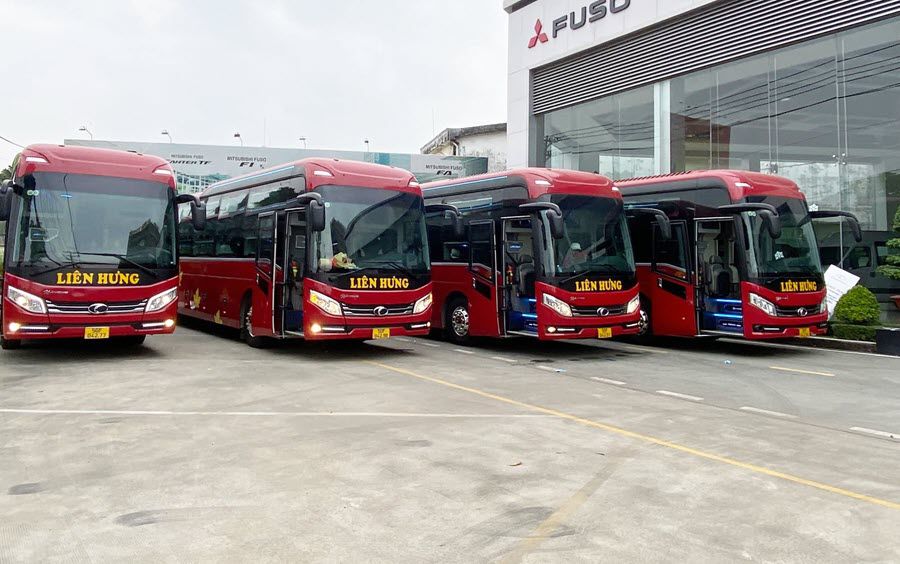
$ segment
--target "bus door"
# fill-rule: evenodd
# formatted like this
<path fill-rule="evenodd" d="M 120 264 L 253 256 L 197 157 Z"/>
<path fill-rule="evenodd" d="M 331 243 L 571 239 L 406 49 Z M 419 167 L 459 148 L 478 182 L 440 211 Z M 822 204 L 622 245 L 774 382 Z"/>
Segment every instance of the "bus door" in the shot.
<path fill-rule="evenodd" d="M 695 263 L 697 267 L 696 303 L 700 314 L 701 330 L 734 332 L 742 335 L 743 330 L 738 253 L 735 234 L 735 223 L 732 217 L 697 220 L 695 224 Z"/>
<path fill-rule="evenodd" d="M 501 263 L 502 274 L 501 309 L 505 323 L 505 331 L 509 333 L 525 332 L 536 337 L 538 332 L 535 284 L 536 279 L 534 234 L 532 228 L 532 216 L 518 216 L 502 218 L 502 234 Z"/>
<path fill-rule="evenodd" d="M 469 223 L 469 272 L 471 276 L 471 291 L 466 291 L 469 301 L 469 320 L 470 334 L 478 336 L 495 336 L 504 334 L 504 329 L 501 325 L 500 310 L 498 296 L 498 284 L 495 228 L 497 223 L 493 220 L 474 220 Z"/>
<path fill-rule="evenodd" d="M 276 212 L 259 213 L 257 224 L 256 282 L 262 296 L 261 300 L 254 299 L 252 303 L 254 311 L 253 319 L 256 325 L 264 326 L 277 336 L 274 314 L 277 302 L 275 298 L 276 260 L 278 256 L 278 239 L 276 235 Z M 267 313 L 262 316 L 257 308 Z M 265 318 L 265 323 L 258 323 Z"/>
<path fill-rule="evenodd" d="M 647 291 L 650 295 L 650 315 L 653 333 L 659 335 L 692 336 L 697 335 L 697 315 L 690 263 L 689 242 L 687 234 L 687 225 L 685 221 L 671 221 L 672 239 L 663 238 L 659 226 L 653 223 L 652 285 Z"/>
<path fill-rule="evenodd" d="M 284 335 L 303 336 L 303 281 L 306 270 L 307 226 L 305 209 L 298 208 L 279 212 L 279 216 L 284 216 L 284 233 L 280 243 L 282 264 L 285 265 L 282 282 L 278 291 L 278 301 L 281 312 L 281 330 Z"/>

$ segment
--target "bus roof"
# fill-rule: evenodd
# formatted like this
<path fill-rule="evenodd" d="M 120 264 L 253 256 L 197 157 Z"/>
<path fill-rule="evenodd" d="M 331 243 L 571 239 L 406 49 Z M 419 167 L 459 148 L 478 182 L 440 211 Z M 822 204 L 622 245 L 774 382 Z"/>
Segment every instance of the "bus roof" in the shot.
<path fill-rule="evenodd" d="M 175 179 L 172 167 L 166 160 L 159 157 L 120 150 L 90 147 L 43 144 L 35 144 L 27 147 L 21 151 L 16 172 L 17 177 L 36 172 L 49 172 L 79 174 L 124 178 L 166 183 L 175 189 Z"/>
<path fill-rule="evenodd" d="M 515 185 L 526 187 L 529 193 L 529 198 L 534 199 L 546 194 L 575 194 L 600 196 L 621 199 L 621 196 L 610 179 L 601 175 L 572 170 L 541 168 L 521 168 L 500 172 L 483 174 L 464 178 L 426 183 L 422 187 L 426 196 L 436 197 L 456 193 L 461 193 L 483 189 Z"/>
<path fill-rule="evenodd" d="M 336 185 L 386 189 L 404 191 L 421 195 L 421 190 L 413 174 L 403 169 L 379 164 L 345 160 L 314 157 L 286 163 L 235 177 L 212 184 L 202 193 L 203 198 L 300 176 L 306 176 L 308 191 L 323 185 Z"/>
<path fill-rule="evenodd" d="M 738 202 L 749 196 L 765 196 L 772 195 L 790 198 L 800 198 L 804 197 L 796 183 L 787 178 L 763 173 L 738 170 L 698 170 L 670 174 L 619 180 L 615 182 L 625 196 L 689 190 L 693 188 L 716 187 L 727 188 L 733 201 Z"/>

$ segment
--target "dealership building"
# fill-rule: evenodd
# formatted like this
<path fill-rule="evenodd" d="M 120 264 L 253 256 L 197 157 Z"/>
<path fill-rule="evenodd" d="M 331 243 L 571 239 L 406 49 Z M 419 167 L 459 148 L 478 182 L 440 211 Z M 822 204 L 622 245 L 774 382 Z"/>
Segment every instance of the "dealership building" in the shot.
<path fill-rule="evenodd" d="M 599 172 L 614 179 L 710 168 L 738 168 L 778 174 L 796 180 L 813 205 L 856 213 L 865 231 L 888 231 L 900 197 L 900 0 L 505 0 L 504 7 L 509 14 L 508 137 L 507 155 L 509 166 L 547 166 Z"/>

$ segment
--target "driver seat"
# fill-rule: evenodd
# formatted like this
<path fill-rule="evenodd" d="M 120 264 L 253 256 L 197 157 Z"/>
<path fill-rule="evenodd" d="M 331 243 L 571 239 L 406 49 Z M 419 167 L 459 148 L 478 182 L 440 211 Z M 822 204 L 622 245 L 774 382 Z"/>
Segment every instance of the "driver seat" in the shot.
<path fill-rule="evenodd" d="M 536 278 L 533 257 L 526 255 L 521 255 L 517 269 L 518 291 L 520 295 L 531 296 L 535 295 L 535 282 Z"/>

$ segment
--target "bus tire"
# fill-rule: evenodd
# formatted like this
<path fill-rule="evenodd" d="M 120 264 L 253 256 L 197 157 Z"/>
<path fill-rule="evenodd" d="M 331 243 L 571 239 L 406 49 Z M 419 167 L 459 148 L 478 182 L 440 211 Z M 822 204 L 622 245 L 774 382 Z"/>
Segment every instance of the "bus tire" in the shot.
<path fill-rule="evenodd" d="M 241 310 L 241 320 L 240 339 L 253 348 L 265 348 L 269 343 L 267 339 L 263 337 L 253 335 L 251 322 L 252 316 L 252 305 L 248 296 L 243 302 Z"/>
<path fill-rule="evenodd" d="M 446 313 L 445 330 L 445 335 L 447 339 L 457 344 L 466 344 L 470 342 L 470 314 L 469 305 L 464 298 L 456 297 L 448 305 Z"/>
<path fill-rule="evenodd" d="M 17 340 L 7 339 L 0 336 L 0 349 L 5 350 L 15 350 L 20 348 L 22 343 L 21 340 Z"/>

